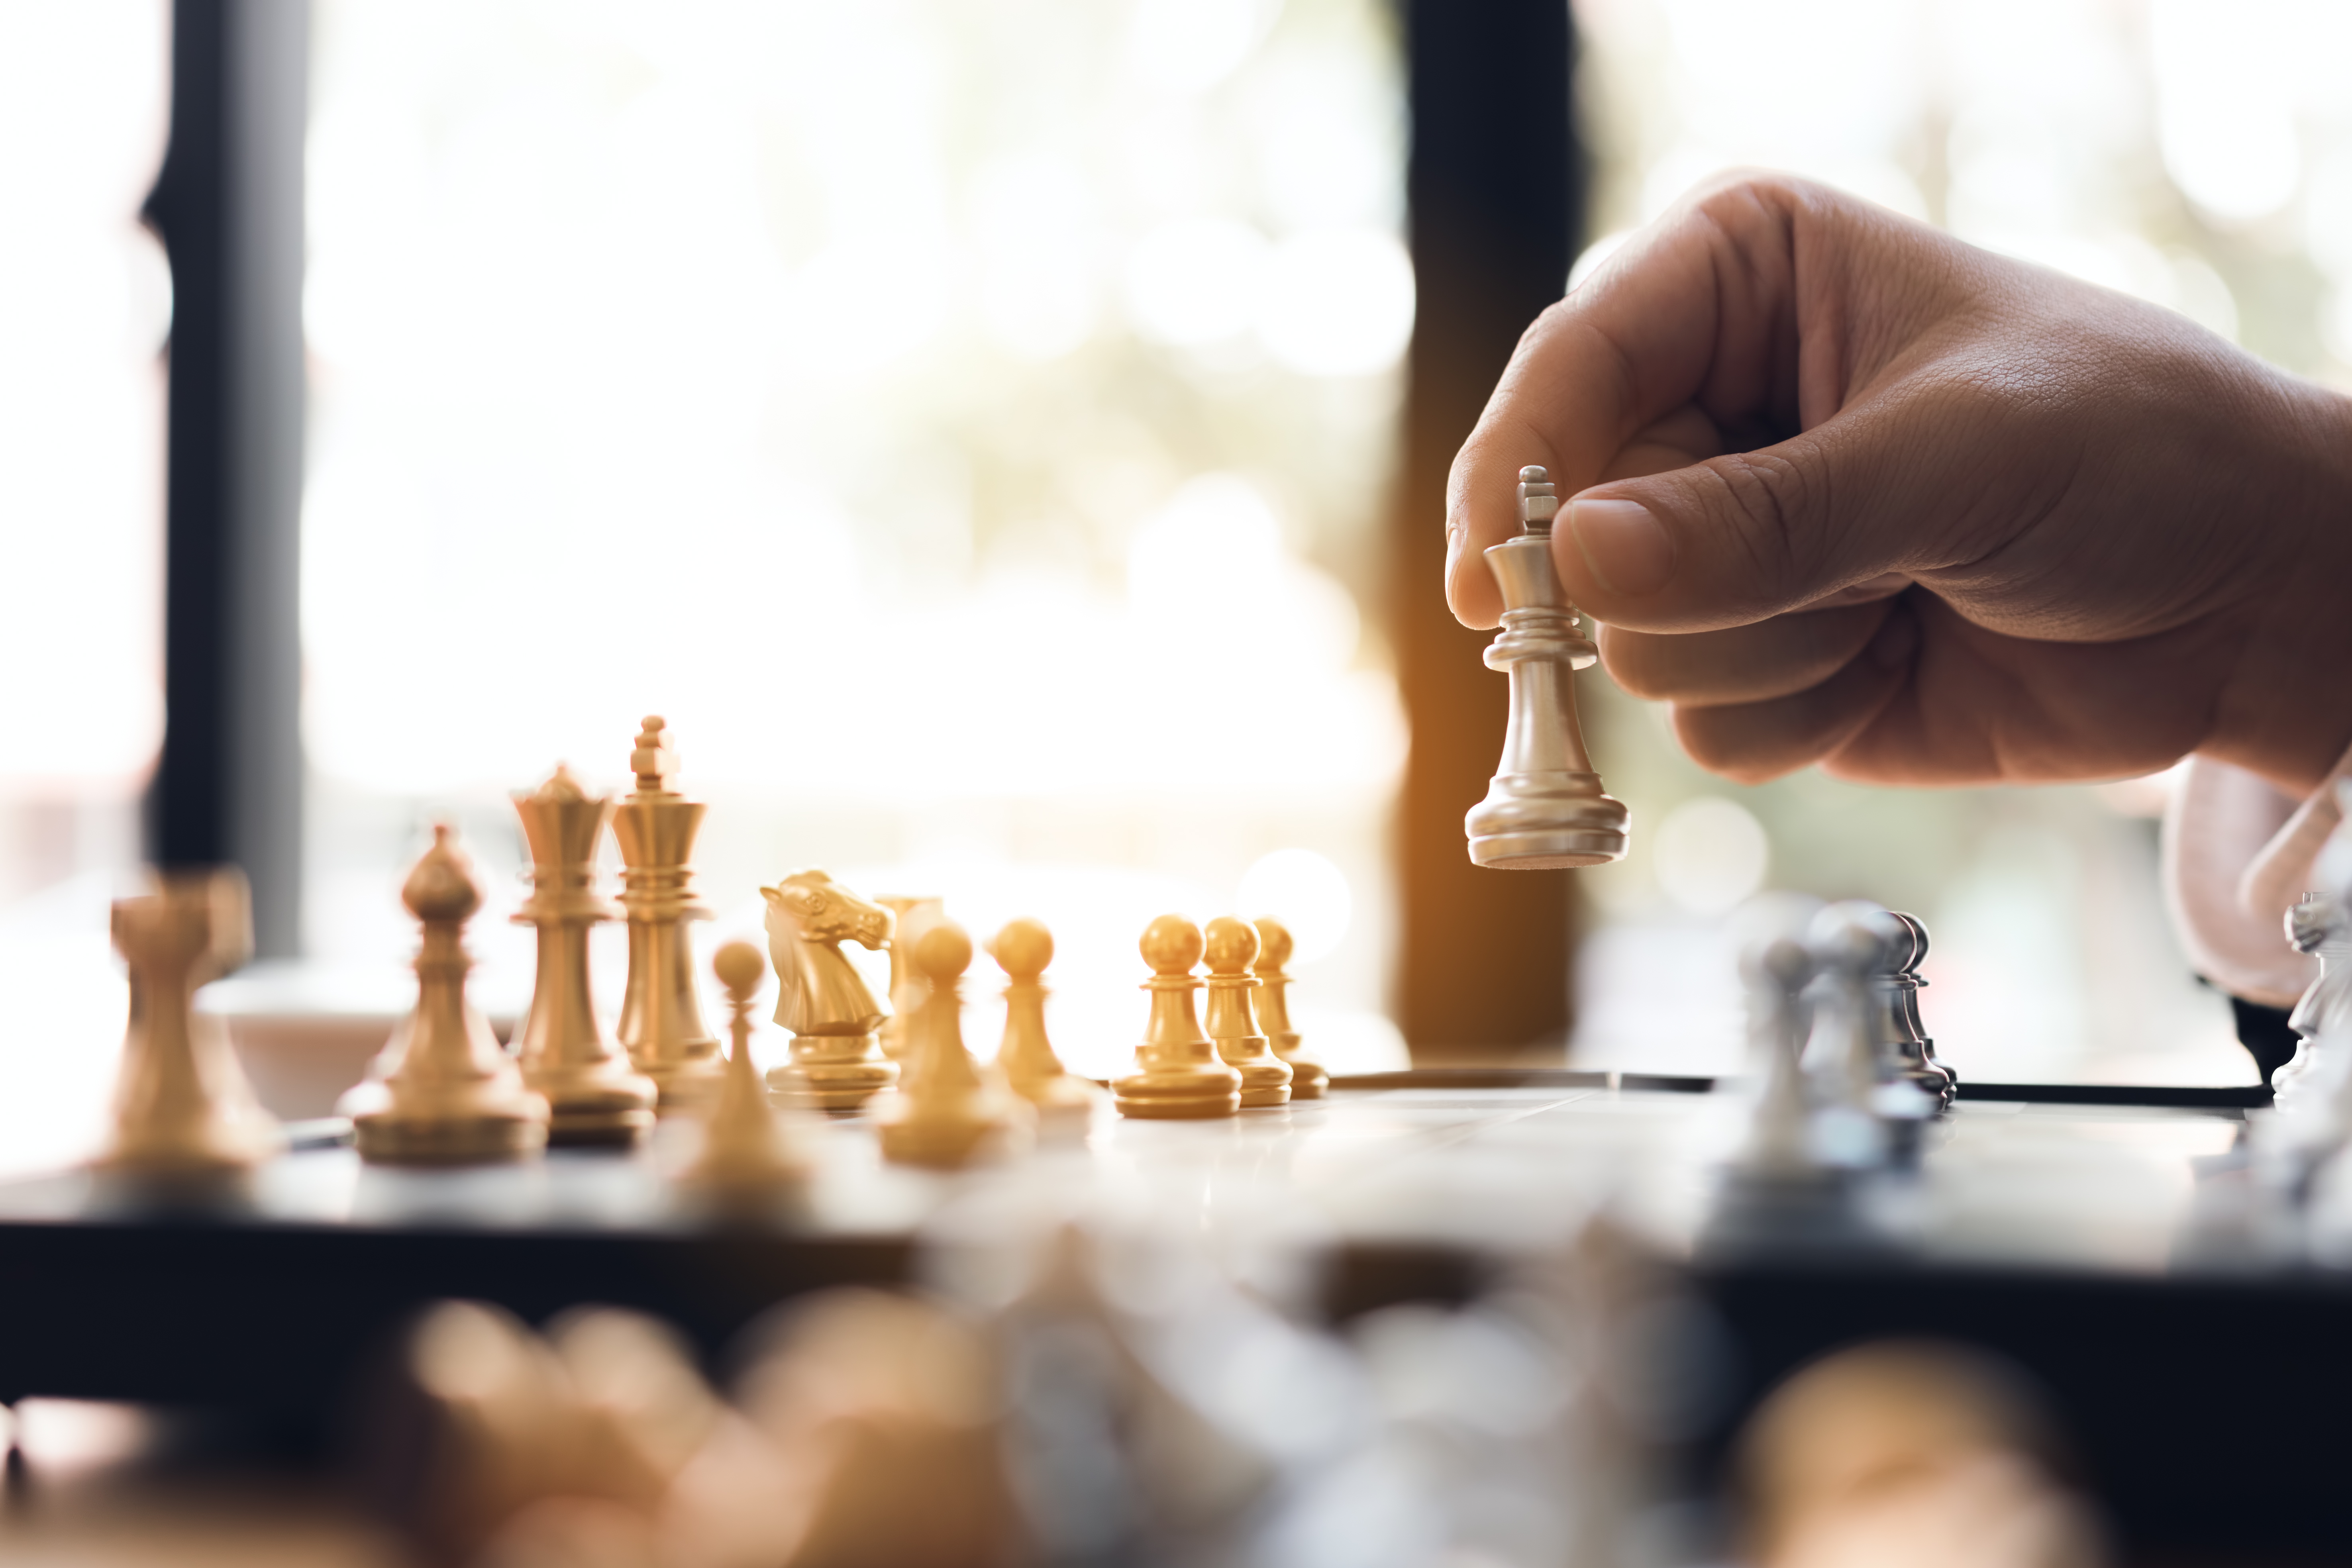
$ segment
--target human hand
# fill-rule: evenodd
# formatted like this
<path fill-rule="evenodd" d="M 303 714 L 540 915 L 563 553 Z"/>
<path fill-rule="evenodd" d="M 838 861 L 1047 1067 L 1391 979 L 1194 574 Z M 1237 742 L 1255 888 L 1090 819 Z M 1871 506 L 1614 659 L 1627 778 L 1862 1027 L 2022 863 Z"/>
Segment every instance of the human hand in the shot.
<path fill-rule="evenodd" d="M 2167 310 L 1963 244 L 1829 188 L 1769 174 L 1732 179 L 1696 192 L 1531 326 L 1452 470 L 1447 597 L 1465 624 L 1493 625 L 1501 601 L 1479 552 L 1514 532 L 1517 469 L 1543 464 L 1565 497 L 1552 549 L 1570 595 L 1600 622 L 1603 663 L 1629 692 L 1672 702 L 1678 737 L 1703 767 L 1751 782 L 1819 761 L 1834 776 L 1886 783 L 1948 784 L 2121 777 L 2157 769 L 2196 749 L 2242 764 L 2299 793 L 2316 786 L 2352 736 L 2352 402 L 2273 369 Z"/>

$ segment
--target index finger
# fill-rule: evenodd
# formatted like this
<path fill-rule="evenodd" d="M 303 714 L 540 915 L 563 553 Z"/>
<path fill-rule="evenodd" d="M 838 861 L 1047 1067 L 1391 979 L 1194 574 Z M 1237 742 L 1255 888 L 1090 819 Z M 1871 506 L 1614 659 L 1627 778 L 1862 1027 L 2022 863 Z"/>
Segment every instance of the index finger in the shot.
<path fill-rule="evenodd" d="M 1547 467 L 1563 499 L 1602 480 L 1610 463 L 1634 435 L 1669 413 L 1696 402 L 1713 414 L 1749 412 L 1772 402 L 1777 371 L 1794 381 L 1793 345 L 1783 329 L 1790 291 L 1788 187 L 1748 178 L 1698 193 L 1622 247 L 1573 295 L 1546 309 L 1523 337 L 1449 476 L 1447 598 L 1457 618 L 1475 628 L 1495 624 L 1502 601 L 1480 552 L 1515 533 L 1517 471 L 1528 464 Z"/>

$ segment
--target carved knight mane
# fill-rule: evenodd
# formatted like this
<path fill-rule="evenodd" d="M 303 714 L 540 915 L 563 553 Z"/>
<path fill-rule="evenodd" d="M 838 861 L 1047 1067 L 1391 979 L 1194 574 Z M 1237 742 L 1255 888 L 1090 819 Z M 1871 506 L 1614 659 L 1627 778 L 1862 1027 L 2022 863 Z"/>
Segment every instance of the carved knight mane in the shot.
<path fill-rule="evenodd" d="M 765 920 L 771 955 L 781 985 L 775 1020 L 797 1035 L 859 1035 L 872 1032 L 888 1014 L 837 946 L 845 938 L 878 951 L 891 937 L 894 924 L 891 911 L 857 895 L 822 870 L 805 870 L 782 878 L 776 886 L 761 888 L 768 907 Z"/>

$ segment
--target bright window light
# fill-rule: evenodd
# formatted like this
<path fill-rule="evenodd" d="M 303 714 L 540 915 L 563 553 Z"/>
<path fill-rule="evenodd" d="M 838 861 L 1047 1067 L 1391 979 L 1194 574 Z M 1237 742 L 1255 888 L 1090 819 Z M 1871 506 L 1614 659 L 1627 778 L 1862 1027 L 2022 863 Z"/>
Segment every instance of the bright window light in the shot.
<path fill-rule="evenodd" d="M 529 936 L 501 925 L 519 851 L 506 799 L 562 760 L 615 788 L 640 716 L 663 714 L 684 759 L 683 787 L 713 803 L 698 861 L 722 920 L 757 925 L 758 884 L 815 864 L 890 893 L 943 892 L 977 936 L 1024 912 L 1056 925 L 1052 986 L 1081 1051 L 1131 1048 L 1141 925 L 1165 908 L 1233 910 L 1244 873 L 1275 850 L 1299 849 L 1340 868 L 1358 913 L 1301 973 L 1299 1003 L 1386 1024 L 1386 821 L 1404 737 L 1394 683 L 1360 617 L 1370 598 L 1413 287 L 1402 246 L 1402 100 L 1392 20 L 1381 0 L 1059 0 L 1022 7 L 629 1 L 591 7 L 495 0 L 320 0 L 310 167 L 313 436 L 304 525 L 305 735 L 313 772 L 308 936 L 323 958 L 394 965 L 414 940 L 392 892 L 431 814 L 454 813 L 499 890 L 474 933 L 488 1000 L 526 988 Z"/>

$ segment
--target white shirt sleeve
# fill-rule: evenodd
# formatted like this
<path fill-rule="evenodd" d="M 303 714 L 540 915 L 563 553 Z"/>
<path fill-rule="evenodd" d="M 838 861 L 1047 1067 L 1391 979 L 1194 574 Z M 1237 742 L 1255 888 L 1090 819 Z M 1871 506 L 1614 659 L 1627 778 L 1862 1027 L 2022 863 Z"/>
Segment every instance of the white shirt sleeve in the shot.
<path fill-rule="evenodd" d="M 2190 960 L 2206 978 L 2233 995 L 2278 1008 L 2290 1008 L 2318 973 L 2316 959 L 2294 951 L 2284 934 L 2285 913 L 2309 888 L 2314 860 L 2342 818 L 2334 783 L 2352 773 L 2352 752 L 2348 752 L 2320 788 L 2301 802 L 2254 773 L 2212 758 L 2191 757 L 2168 803 L 2162 829 L 2163 879 L 2168 904 Z"/>

